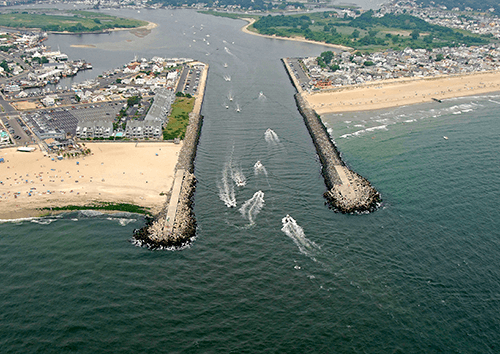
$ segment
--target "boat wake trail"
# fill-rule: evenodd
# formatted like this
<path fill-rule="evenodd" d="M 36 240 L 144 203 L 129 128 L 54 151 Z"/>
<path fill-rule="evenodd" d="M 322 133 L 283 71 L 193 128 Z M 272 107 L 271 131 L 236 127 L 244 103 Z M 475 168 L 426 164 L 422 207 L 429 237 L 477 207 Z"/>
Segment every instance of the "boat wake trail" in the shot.
<path fill-rule="evenodd" d="M 291 216 L 287 215 L 282 219 L 283 226 L 281 230 L 288 236 L 292 239 L 299 249 L 299 251 L 309 257 L 315 261 L 317 256 L 321 250 L 320 246 L 311 241 L 306 238 L 303 230 Z"/>
<path fill-rule="evenodd" d="M 279 144 L 280 141 L 278 136 L 272 129 L 268 128 L 264 134 L 265 140 L 269 145 L 275 145 Z"/>
<path fill-rule="evenodd" d="M 220 200 L 224 202 L 227 207 L 231 208 L 236 207 L 237 204 L 235 195 L 234 186 L 231 182 L 229 178 L 230 178 L 231 163 L 227 162 L 224 166 L 222 173 L 221 181 L 217 183 L 219 191 L 219 196 Z"/>
<path fill-rule="evenodd" d="M 230 166 L 231 173 L 231 177 L 234 182 L 237 186 L 242 187 L 246 185 L 246 178 L 242 171 L 241 166 Z"/>
<path fill-rule="evenodd" d="M 249 221 L 252 226 L 255 222 L 255 218 L 259 213 L 263 207 L 265 202 L 264 199 L 264 192 L 258 190 L 251 199 L 247 200 L 239 210 L 243 217 L 249 220 Z"/>
<path fill-rule="evenodd" d="M 268 174 L 266 169 L 259 160 L 254 165 L 254 175 L 257 176 L 260 174 L 262 174 L 266 176 L 267 178 Z"/>

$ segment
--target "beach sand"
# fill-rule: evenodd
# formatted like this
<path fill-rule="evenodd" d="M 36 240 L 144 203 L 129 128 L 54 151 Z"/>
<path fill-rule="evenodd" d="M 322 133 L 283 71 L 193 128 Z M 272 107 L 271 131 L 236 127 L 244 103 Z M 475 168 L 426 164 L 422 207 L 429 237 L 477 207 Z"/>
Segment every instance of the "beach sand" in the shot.
<path fill-rule="evenodd" d="M 0 156 L 6 160 L 0 164 L 0 219 L 14 219 L 40 215 L 47 212 L 38 210 L 38 208 L 71 205 L 85 205 L 95 201 L 122 203 L 129 203 L 150 208 L 153 214 L 157 213 L 166 200 L 166 196 L 159 194 L 168 192 L 172 186 L 174 175 L 174 170 L 182 144 L 141 142 L 137 143 L 95 143 L 87 142 L 86 147 L 91 149 L 92 154 L 83 158 L 74 158 L 59 160 L 47 157 L 38 149 L 32 153 L 19 152 L 14 148 L 0 149 Z"/>
<path fill-rule="evenodd" d="M 495 71 L 467 75 L 414 79 L 377 81 L 369 84 L 344 87 L 333 90 L 302 94 L 312 108 L 319 114 L 380 109 L 414 104 L 432 101 L 433 97 L 440 100 L 450 98 L 482 94 L 491 92 L 500 91 L 500 72 Z"/>
<path fill-rule="evenodd" d="M 241 18 L 249 23 L 241 28 L 241 31 L 245 33 L 258 36 L 272 39 L 285 40 L 301 42 L 315 44 L 333 48 L 349 51 L 353 50 L 353 48 L 340 45 L 326 43 L 324 42 L 319 42 L 305 39 L 304 37 L 284 37 L 273 35 L 266 35 L 251 31 L 247 28 L 257 21 L 253 18 Z"/>

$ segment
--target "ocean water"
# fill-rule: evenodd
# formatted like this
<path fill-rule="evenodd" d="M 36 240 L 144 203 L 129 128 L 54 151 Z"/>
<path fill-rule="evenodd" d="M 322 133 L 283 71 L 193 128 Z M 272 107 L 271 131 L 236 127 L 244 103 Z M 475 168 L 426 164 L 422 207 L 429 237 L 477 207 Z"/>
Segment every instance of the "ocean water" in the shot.
<path fill-rule="evenodd" d="M 99 68 L 116 67 L 118 61 L 138 55 L 190 56 L 211 63 L 203 114 L 205 118 L 196 163 L 197 187 L 194 206 L 198 224 L 196 241 L 183 251 L 150 251 L 128 243 L 134 229 L 145 224 L 141 216 L 131 214 L 107 215 L 85 212 L 0 224 L 0 353 L 116 352 L 221 353 L 335 353 L 497 353 L 499 349 L 500 269 L 496 264 L 500 254 L 499 223 L 495 205 L 500 191 L 499 94 L 455 99 L 402 108 L 324 116 L 324 120 L 349 166 L 372 182 L 382 195 L 383 205 L 378 211 L 365 215 L 339 215 L 326 208 L 322 194 L 325 190 L 318 158 L 293 99 L 294 91 L 278 58 L 286 56 L 318 55 L 324 47 L 248 36 L 238 31 L 244 22 L 206 16 L 187 11 L 134 12 L 125 10 L 113 13 L 151 19 L 161 25 L 141 42 L 127 31 L 106 36 L 57 37 L 49 39 L 72 57 L 84 57 Z M 73 42 L 97 44 L 95 49 L 84 52 L 70 46 Z M 231 75 L 231 82 L 224 81 L 224 75 Z"/>

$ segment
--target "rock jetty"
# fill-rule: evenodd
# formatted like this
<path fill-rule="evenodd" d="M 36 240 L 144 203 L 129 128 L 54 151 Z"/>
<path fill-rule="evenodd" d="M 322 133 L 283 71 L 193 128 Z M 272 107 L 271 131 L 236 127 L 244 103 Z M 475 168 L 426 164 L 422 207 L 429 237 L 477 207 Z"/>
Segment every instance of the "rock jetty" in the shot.
<path fill-rule="evenodd" d="M 193 205 L 193 197 L 196 186 L 196 179 L 194 175 L 194 161 L 202 124 L 202 116 L 198 114 L 190 113 L 190 120 L 176 166 L 174 182 L 171 189 L 167 195 L 167 199 L 160 213 L 155 217 L 147 222 L 143 228 L 135 231 L 133 239 L 133 242 L 142 246 L 146 246 L 151 249 L 166 249 L 181 248 L 189 243 L 195 235 L 196 227 L 196 220 L 192 209 Z"/>
<path fill-rule="evenodd" d="M 317 114 L 308 104 L 299 91 L 295 94 L 295 98 L 299 111 L 303 117 L 307 128 L 311 136 L 319 157 L 322 164 L 322 173 L 328 190 L 324 194 L 327 204 L 334 210 L 343 213 L 358 213 L 374 211 L 380 203 L 381 199 L 380 195 L 365 178 L 354 172 L 349 169 L 342 160 L 338 151 L 330 136 L 320 118 Z M 285 60 L 284 60 L 288 73 L 295 85 L 295 81 Z"/>
<path fill-rule="evenodd" d="M 196 221 L 193 209 L 194 200 L 193 199 L 196 186 L 196 179 L 194 173 L 194 162 L 202 126 L 203 118 L 200 114 L 201 108 L 200 104 L 199 108 L 189 114 L 189 123 L 175 169 L 175 173 L 174 182 L 171 189 L 167 195 L 166 201 L 159 214 L 153 218 L 149 219 L 144 227 L 135 231 L 132 240 L 133 243 L 141 246 L 145 246 L 151 249 L 178 249 L 187 246 L 194 239 L 196 231 Z M 200 99 L 203 99 L 206 77 L 208 70 L 207 66 L 204 76 L 201 81 L 200 88 L 202 86 Z"/>

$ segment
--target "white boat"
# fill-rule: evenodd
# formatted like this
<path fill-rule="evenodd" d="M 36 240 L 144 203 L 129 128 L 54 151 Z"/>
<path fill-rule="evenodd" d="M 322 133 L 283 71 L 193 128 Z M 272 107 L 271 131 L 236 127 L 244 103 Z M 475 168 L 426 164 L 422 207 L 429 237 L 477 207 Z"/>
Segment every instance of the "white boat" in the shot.
<path fill-rule="evenodd" d="M 228 95 L 228 97 L 229 101 L 233 101 L 233 98 L 230 92 Z"/>
<path fill-rule="evenodd" d="M 224 76 L 225 81 L 231 81 L 231 76 L 227 75 Z"/>
<path fill-rule="evenodd" d="M 448 140 L 448 137 L 447 136 L 443 136 L 443 139 Z"/>
<path fill-rule="evenodd" d="M 238 104 L 237 103 L 236 111 L 238 112 L 242 111 L 241 110 Z"/>
<path fill-rule="evenodd" d="M 229 105 L 225 104 L 225 108 L 228 109 L 229 107 Z"/>
<path fill-rule="evenodd" d="M 224 68 L 227 68 L 228 66 L 228 64 L 226 63 L 224 63 Z"/>
<path fill-rule="evenodd" d="M 235 172 L 232 177 L 234 182 L 235 182 L 236 186 L 241 187 L 245 186 L 246 184 L 246 179 L 244 175 L 239 172 Z"/>

